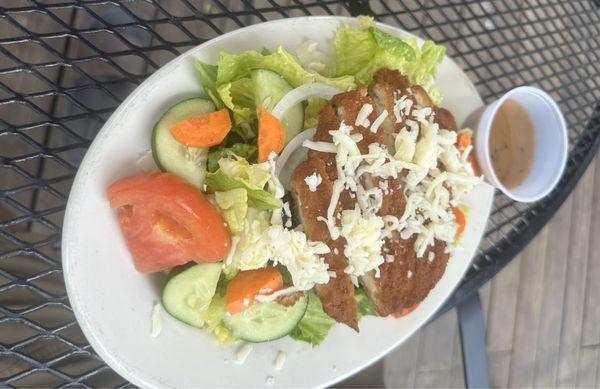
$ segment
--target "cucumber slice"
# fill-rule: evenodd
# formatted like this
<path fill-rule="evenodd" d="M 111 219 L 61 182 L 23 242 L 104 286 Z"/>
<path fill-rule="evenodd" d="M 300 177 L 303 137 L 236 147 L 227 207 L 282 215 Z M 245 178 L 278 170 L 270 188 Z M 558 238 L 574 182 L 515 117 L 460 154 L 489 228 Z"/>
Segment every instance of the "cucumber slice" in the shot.
<path fill-rule="evenodd" d="M 256 107 L 263 107 L 270 112 L 281 99 L 286 94 L 294 88 L 280 75 L 270 70 L 259 69 L 251 72 L 251 78 L 254 84 L 255 98 Z M 290 109 L 282 121 L 282 124 L 286 130 L 286 144 L 300 132 L 302 131 L 304 122 L 304 108 L 302 103 L 300 103 Z"/>
<path fill-rule="evenodd" d="M 204 322 L 202 318 L 210 303 L 215 293 L 216 287 L 221 273 L 222 267 L 222 263 L 195 264 L 194 265 L 170 278 L 163 290 L 162 298 L 162 302 L 165 309 L 170 315 L 183 322 L 192 326 L 199 328 L 203 326 Z"/>
<path fill-rule="evenodd" d="M 249 342 L 264 342 L 274 340 L 288 335 L 296 326 L 305 314 L 308 304 L 308 297 L 305 293 L 292 307 L 286 307 L 275 302 L 265 302 L 254 305 L 242 312 L 232 315 L 225 314 L 224 323 L 230 328 L 236 337 Z"/>
<path fill-rule="evenodd" d="M 193 98 L 183 101 L 175 105 L 168 110 L 163 115 L 156 124 L 153 130 L 151 147 L 154 159 L 159 168 L 163 171 L 174 173 L 196 187 L 201 188 L 205 179 L 208 154 L 208 148 L 196 148 L 188 147 L 178 142 L 170 133 L 170 127 L 178 122 L 188 119 L 195 116 L 215 111 L 215 105 L 209 100 L 201 98 Z"/>

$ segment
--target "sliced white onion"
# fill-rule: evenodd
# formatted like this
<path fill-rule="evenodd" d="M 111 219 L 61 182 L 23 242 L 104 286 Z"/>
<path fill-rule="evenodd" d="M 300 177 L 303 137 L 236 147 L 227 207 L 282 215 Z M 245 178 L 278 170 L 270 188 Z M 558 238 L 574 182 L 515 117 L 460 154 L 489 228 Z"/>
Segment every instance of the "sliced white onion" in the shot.
<path fill-rule="evenodd" d="M 288 92 L 277 104 L 271 112 L 280 122 L 285 116 L 290 108 L 301 102 L 310 98 L 323 98 L 328 100 L 332 98 L 333 96 L 342 92 L 342 90 L 326 84 L 320 83 L 312 83 L 308 84 L 305 84 Z"/>
<path fill-rule="evenodd" d="M 316 129 L 312 128 L 301 132 L 290 141 L 277 158 L 276 167 L 276 173 L 282 185 L 288 190 L 290 189 L 289 183 L 294 170 L 297 166 L 307 158 L 308 149 L 302 146 L 304 141 L 310 139 L 314 136 Z"/>

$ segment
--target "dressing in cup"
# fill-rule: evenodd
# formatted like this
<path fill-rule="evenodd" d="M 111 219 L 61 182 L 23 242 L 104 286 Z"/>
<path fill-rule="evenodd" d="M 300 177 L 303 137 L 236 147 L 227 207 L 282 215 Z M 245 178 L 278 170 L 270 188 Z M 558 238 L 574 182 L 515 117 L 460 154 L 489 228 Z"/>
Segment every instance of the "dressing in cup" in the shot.
<path fill-rule="evenodd" d="M 537 88 L 525 86 L 513 89 L 494 102 L 473 115 L 469 123 L 475 130 L 475 152 L 479 166 L 487 181 L 512 199 L 521 202 L 533 202 L 539 200 L 549 194 L 559 181 L 565 168 L 568 152 L 568 141 L 566 125 L 562 113 L 553 99 L 547 93 Z"/>

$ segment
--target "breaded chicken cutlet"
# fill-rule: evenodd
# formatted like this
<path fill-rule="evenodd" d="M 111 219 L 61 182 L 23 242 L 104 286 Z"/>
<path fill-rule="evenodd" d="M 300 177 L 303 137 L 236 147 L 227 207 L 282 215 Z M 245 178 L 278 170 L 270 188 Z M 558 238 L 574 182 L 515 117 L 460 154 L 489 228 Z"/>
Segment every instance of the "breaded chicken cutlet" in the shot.
<path fill-rule="evenodd" d="M 353 126 L 352 134 L 356 134 L 356 143 L 362 155 L 370 153 L 370 145 L 379 145 L 394 153 L 396 136 L 406 125 L 405 120 L 399 120 L 393 115 L 395 102 L 404 96 L 414 102 L 415 106 L 431 108 L 435 122 L 442 128 L 457 131 L 455 119 L 449 111 L 434 106 L 427 92 L 420 86 L 410 84 L 407 78 L 397 71 L 382 69 L 375 73 L 372 84 L 368 87 L 362 86 L 355 90 L 335 95 L 321 111 L 313 141 L 333 143 L 331 132 L 339 129 L 342 123 Z M 310 240 L 326 242 L 331 251 L 323 257 L 335 275 L 327 284 L 318 286 L 317 291 L 323 303 L 325 312 L 337 321 L 345 324 L 358 331 L 357 309 L 354 294 L 356 281 L 347 272 L 349 262 L 344 252 L 344 248 L 348 242 L 341 236 L 333 238 L 329 227 L 325 221 L 333 193 L 333 186 L 340 172 L 335 153 L 310 149 L 307 160 L 295 168 L 291 182 L 292 191 L 299 208 L 300 219 Z M 415 236 L 403 240 L 399 231 L 392 231 L 390 235 L 385 237 L 382 252 L 386 260 L 378 268 L 360 276 L 360 281 L 380 316 L 398 314 L 420 303 L 443 275 L 449 256 L 446 249 L 447 242 L 435 240 L 419 258 L 415 249 Z M 376 211 L 377 216 L 395 215 L 399 217 L 404 214 L 407 204 L 401 177 L 388 177 L 384 178 L 366 173 L 360 176 L 360 185 L 365 188 L 386 188 Z M 341 191 L 334 213 L 339 227 L 339 212 L 356 209 L 358 200 L 351 188 L 346 187 Z M 305 178 L 314 174 L 322 178 L 321 184 L 314 190 L 307 185 Z M 365 115 L 364 105 L 371 105 L 372 111 Z M 406 120 L 417 119 L 407 115 Z"/>

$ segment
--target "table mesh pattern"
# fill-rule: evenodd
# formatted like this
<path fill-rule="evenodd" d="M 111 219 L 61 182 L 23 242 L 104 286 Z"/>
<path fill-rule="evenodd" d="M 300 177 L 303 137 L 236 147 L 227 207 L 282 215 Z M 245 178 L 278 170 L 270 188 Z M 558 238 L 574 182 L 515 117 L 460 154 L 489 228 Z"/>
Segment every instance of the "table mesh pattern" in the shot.
<path fill-rule="evenodd" d="M 548 91 L 560 104 L 569 126 L 570 154 L 567 170 L 557 190 L 544 200 L 533 205 L 516 204 L 499 194 L 478 255 L 447 309 L 488 279 L 516 254 L 543 225 L 564 200 L 592 158 L 600 138 L 600 13 L 597 3 L 586 1 L 521 1 L 491 2 L 469 1 L 219 1 L 177 0 L 160 2 L 146 1 L 1 1 L 0 10 L 0 385 L 21 386 L 120 386 L 129 384 L 101 362 L 87 343 L 73 317 L 65 291 L 61 269 L 60 246 L 61 225 L 68 194 L 75 172 L 90 142 L 110 114 L 131 91 L 158 68 L 181 53 L 222 33 L 266 20 L 305 15 L 344 15 L 371 14 L 381 21 L 441 42 L 474 82 L 487 103 L 517 85 L 536 85 Z"/>

